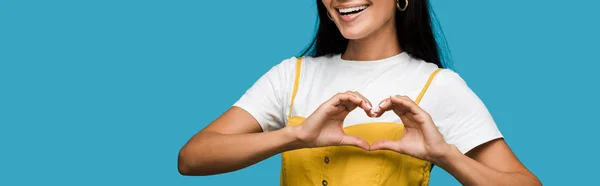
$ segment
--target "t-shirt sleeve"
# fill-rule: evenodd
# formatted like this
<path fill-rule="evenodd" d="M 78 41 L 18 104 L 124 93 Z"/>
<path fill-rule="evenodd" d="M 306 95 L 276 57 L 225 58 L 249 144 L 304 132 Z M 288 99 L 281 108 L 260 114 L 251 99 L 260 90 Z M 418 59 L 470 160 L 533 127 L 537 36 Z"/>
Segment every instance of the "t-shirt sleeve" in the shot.
<path fill-rule="evenodd" d="M 454 144 L 463 154 L 480 145 L 492 140 L 503 137 L 496 124 L 492 116 L 483 102 L 457 73 L 448 69 L 444 69 L 435 77 L 430 86 L 428 93 L 433 93 L 428 96 L 435 97 L 435 105 L 430 113 L 434 122 L 448 144 Z"/>
<path fill-rule="evenodd" d="M 289 81 L 291 81 L 289 76 L 293 75 L 291 71 L 295 62 L 295 58 L 289 58 L 284 60 L 280 63 L 274 66 L 267 72 L 260 77 L 233 105 L 246 111 L 254 117 L 264 132 L 276 130 L 285 126 L 286 114 L 284 113 L 286 102 L 289 98 L 287 98 Z"/>

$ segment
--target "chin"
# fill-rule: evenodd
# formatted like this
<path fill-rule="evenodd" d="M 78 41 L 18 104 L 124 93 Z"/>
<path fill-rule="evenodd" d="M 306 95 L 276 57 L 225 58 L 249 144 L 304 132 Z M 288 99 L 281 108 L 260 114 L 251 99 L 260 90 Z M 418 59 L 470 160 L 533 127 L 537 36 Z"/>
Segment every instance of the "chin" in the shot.
<path fill-rule="evenodd" d="M 368 34 L 366 30 L 365 29 L 357 28 L 341 28 L 340 31 L 343 37 L 350 40 L 355 40 L 363 38 L 367 36 Z"/>

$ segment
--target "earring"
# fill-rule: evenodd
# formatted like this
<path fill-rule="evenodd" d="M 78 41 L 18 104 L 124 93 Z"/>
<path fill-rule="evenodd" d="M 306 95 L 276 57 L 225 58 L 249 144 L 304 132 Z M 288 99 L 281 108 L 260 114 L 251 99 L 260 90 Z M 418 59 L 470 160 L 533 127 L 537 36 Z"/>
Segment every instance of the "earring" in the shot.
<path fill-rule="evenodd" d="M 399 2 L 400 4 L 400 0 L 397 0 L 397 7 L 399 11 L 405 11 L 408 6 L 408 2 L 409 4 L 408 0 L 405 0 L 405 6 L 401 8 Z"/>

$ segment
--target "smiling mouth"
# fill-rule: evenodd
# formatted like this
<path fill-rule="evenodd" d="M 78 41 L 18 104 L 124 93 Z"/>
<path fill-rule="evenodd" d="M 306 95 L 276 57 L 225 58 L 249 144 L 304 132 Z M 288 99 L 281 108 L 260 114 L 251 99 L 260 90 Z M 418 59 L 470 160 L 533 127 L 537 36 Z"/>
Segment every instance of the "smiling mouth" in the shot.
<path fill-rule="evenodd" d="M 338 12 L 343 16 L 347 16 L 359 13 L 363 11 L 367 8 L 368 8 L 368 5 L 361 5 L 361 6 L 346 8 L 342 8 L 338 9 Z"/>

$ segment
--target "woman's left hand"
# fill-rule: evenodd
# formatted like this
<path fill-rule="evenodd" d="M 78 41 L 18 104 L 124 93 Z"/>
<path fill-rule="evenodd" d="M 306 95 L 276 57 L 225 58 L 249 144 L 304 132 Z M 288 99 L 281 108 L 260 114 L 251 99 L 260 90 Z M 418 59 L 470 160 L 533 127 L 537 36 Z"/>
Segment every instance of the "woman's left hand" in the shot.
<path fill-rule="evenodd" d="M 435 125 L 430 115 L 421 108 L 412 100 L 409 97 L 397 95 L 386 99 L 381 102 L 378 109 L 372 111 L 377 118 L 385 112 L 391 110 L 395 112 L 400 118 L 404 124 L 405 130 L 404 134 L 401 139 L 396 141 L 384 140 L 373 143 L 370 148 L 371 151 L 378 150 L 391 150 L 417 158 L 435 163 L 439 161 L 454 147 L 445 141 Z"/>

